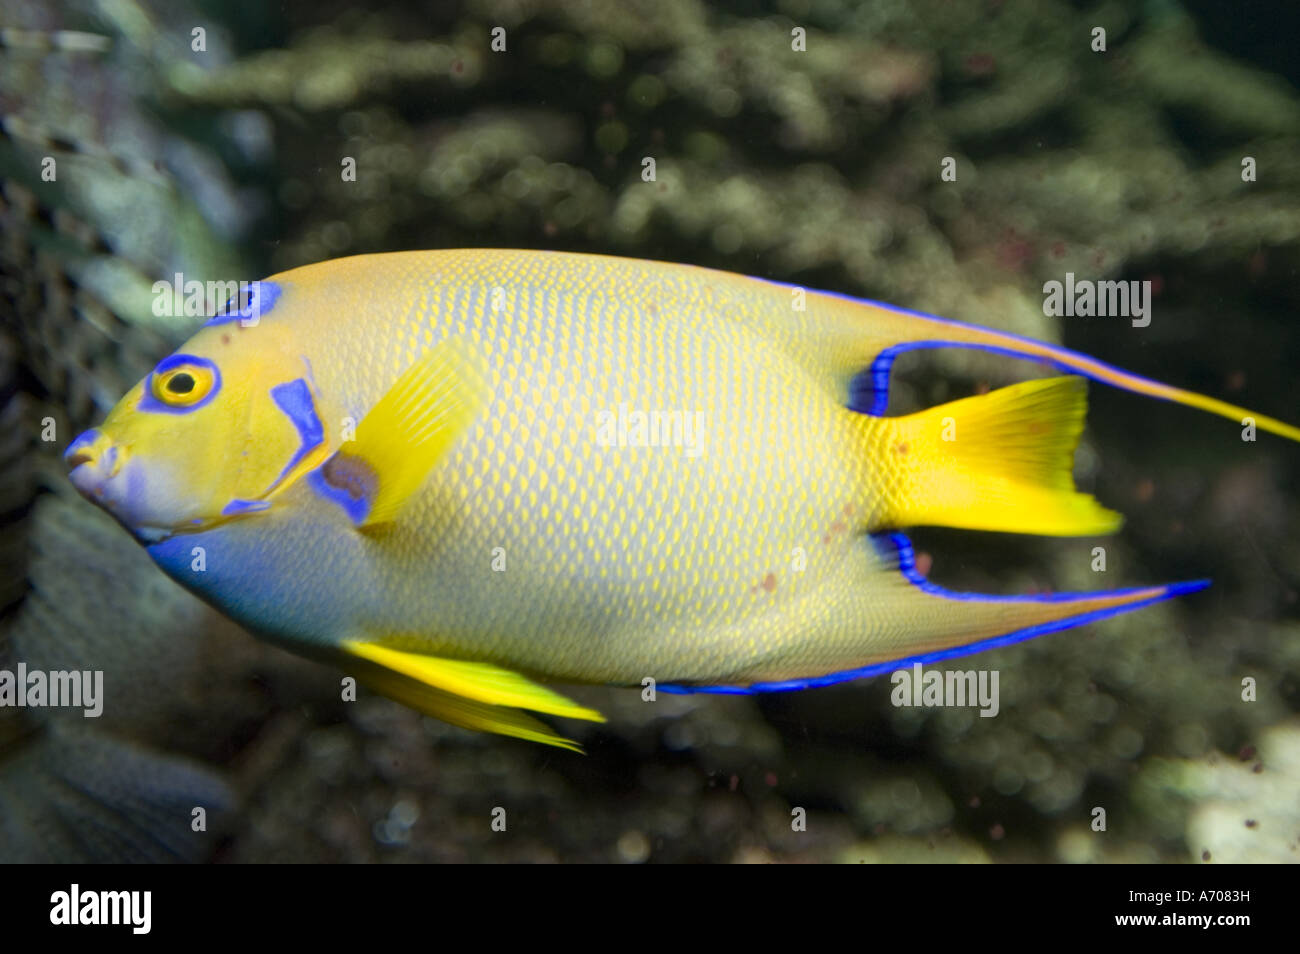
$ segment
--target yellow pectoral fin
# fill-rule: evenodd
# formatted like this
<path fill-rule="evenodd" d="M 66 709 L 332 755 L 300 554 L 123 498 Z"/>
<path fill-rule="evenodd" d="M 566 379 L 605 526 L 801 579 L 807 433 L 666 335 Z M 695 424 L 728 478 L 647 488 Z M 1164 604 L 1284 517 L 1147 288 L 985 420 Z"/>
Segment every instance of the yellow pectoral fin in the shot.
<path fill-rule="evenodd" d="M 405 502 L 419 490 L 434 467 L 487 403 L 490 396 L 482 374 L 464 346 L 451 339 L 438 344 L 402 374 L 388 392 L 372 407 L 357 427 L 355 440 L 347 444 L 323 469 L 324 480 L 341 492 L 350 493 L 361 506 L 357 513 L 361 527 L 391 522 Z"/>
<path fill-rule="evenodd" d="M 551 733 L 544 725 L 513 709 L 525 709 L 558 716 L 600 722 L 606 721 L 599 711 L 581 706 L 566 697 L 515 672 L 489 664 L 451 660 L 395 649 L 366 641 L 347 641 L 342 648 L 350 654 L 435 691 L 437 695 L 432 698 L 441 710 L 451 709 L 455 718 L 436 711 L 429 713 L 457 725 L 558 744 L 574 745 Z M 415 706 L 425 712 L 427 704 Z M 376 686 L 391 695 L 396 695 L 385 688 Z M 536 738 L 539 732 L 548 738 Z"/>

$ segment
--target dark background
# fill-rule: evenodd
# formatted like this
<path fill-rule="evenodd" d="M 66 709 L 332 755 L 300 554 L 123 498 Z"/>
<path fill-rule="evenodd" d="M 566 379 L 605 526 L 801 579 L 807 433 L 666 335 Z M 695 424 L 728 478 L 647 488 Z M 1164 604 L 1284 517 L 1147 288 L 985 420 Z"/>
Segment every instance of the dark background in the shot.
<path fill-rule="evenodd" d="M 1300 105 L 1295 4 L 993 2 L 575 3 L 0 3 L 0 22 L 35 34 L 6 34 L 0 64 L 0 176 L 4 177 L 0 347 L 3 658 L 38 668 L 103 668 L 110 700 L 102 720 L 49 711 L 0 712 L 0 860 L 1288 861 L 1297 858 L 1300 677 L 1296 480 L 1300 449 L 1267 435 L 1244 444 L 1234 423 L 1095 386 L 1077 479 L 1129 522 L 1109 540 L 1057 540 L 925 530 L 912 534 L 938 583 L 990 593 L 1096 589 L 1211 576 L 1215 586 L 1188 599 L 956 663 L 1001 671 L 1002 714 L 892 708 L 887 680 L 766 698 L 669 698 L 647 707 L 634 691 L 578 690 L 612 718 L 607 726 L 575 726 L 586 757 L 448 728 L 379 698 L 341 704 L 336 673 L 263 646 L 169 583 L 118 527 L 70 493 L 57 454 L 194 327 L 150 316 L 149 285 L 172 274 L 246 280 L 328 257 L 394 249 L 482 246 L 570 249 L 689 262 L 858 295 L 1062 342 L 1108 362 L 1296 422 Z M 952 351 L 900 359 L 892 411 L 946 400 L 1040 373 L 1034 366 Z M 1149 328 L 1118 319 L 1044 318 L 1041 285 L 1070 271 L 1080 278 L 1151 280 L 1157 290 Z M 103 36 L 102 50 L 78 53 L 58 29 Z M 209 832 L 189 830 L 193 806 L 209 808 Z M 808 29 L 807 53 L 790 53 L 793 26 Z M 42 157 L 58 158 L 58 182 L 40 181 Z M 641 157 L 656 157 L 658 182 L 641 182 Z M 507 28 L 507 52 L 489 51 L 492 27 Z M 340 181 L 342 156 L 357 158 L 358 181 Z M 1258 159 L 1258 181 L 1241 182 L 1242 156 Z M 808 810 L 808 832 L 790 831 L 791 808 Z M 508 833 L 488 828 L 496 806 L 508 809 Z M 957 159 L 957 182 L 939 180 L 942 157 Z M 1107 832 L 1089 830 L 1093 807 L 1107 808 Z M 1094 26 L 1107 28 L 1107 52 L 1089 49 Z M 1107 547 L 1107 573 L 1090 571 L 1096 545 Z M 1258 680 L 1258 702 L 1240 700 L 1245 676 Z M 40 440 L 44 417 L 57 421 L 58 440 Z M 206 29 L 207 51 L 190 49 L 196 26 Z"/>

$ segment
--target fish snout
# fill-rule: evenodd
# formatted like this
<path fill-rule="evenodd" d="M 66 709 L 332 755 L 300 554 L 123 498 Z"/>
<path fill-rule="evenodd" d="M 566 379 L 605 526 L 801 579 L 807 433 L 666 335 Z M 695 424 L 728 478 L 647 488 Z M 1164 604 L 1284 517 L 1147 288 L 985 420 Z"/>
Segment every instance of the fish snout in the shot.
<path fill-rule="evenodd" d="M 88 496 L 102 494 L 104 485 L 120 472 L 124 454 L 102 430 L 95 428 L 85 432 L 76 439 L 65 452 L 64 459 L 70 470 L 69 479 L 81 493 Z"/>

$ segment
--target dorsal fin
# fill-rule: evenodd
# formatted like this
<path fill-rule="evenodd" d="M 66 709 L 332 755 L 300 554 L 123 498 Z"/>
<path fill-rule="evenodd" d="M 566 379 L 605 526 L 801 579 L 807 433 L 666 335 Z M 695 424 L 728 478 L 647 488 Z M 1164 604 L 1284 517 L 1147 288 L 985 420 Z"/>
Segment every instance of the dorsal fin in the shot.
<path fill-rule="evenodd" d="M 1078 375 L 1128 391 L 1194 408 L 1243 424 L 1248 417 L 1258 430 L 1300 442 L 1300 428 L 1236 405 L 1130 373 L 1084 354 L 1022 336 L 851 296 L 808 290 L 808 309 L 815 310 L 829 340 L 822 363 L 826 372 L 836 378 L 846 393 L 846 401 L 856 410 L 875 416 L 883 416 L 888 404 L 889 379 L 895 357 L 908 351 L 949 347 L 974 348 L 1010 357 L 1043 362 L 1067 373 Z M 793 288 L 773 281 L 767 284 Z"/>

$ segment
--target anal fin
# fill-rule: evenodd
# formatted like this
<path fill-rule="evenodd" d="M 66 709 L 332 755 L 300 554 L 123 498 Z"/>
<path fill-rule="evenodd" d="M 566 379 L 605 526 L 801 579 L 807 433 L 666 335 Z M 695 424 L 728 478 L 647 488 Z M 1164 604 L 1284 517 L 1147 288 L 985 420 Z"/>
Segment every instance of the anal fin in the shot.
<path fill-rule="evenodd" d="M 867 626 L 859 649 L 846 653 L 843 667 L 831 672 L 783 669 L 729 684 L 657 684 L 663 692 L 743 694 L 790 691 L 833 685 L 1008 646 L 1043 635 L 1082 626 L 1206 588 L 1208 579 L 1088 593 L 1004 596 L 950 590 L 926 580 L 917 569 L 910 541 L 900 532 L 869 537 L 862 553 L 868 573 L 883 574 L 887 585 L 862 588 L 860 612 L 894 620 L 894 624 L 872 633 Z"/>

